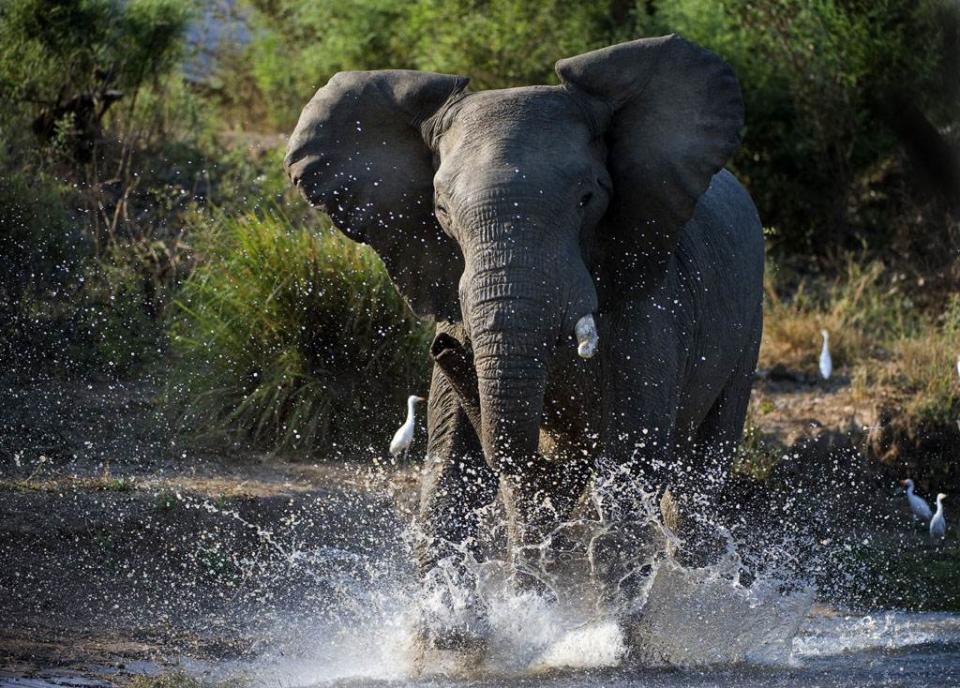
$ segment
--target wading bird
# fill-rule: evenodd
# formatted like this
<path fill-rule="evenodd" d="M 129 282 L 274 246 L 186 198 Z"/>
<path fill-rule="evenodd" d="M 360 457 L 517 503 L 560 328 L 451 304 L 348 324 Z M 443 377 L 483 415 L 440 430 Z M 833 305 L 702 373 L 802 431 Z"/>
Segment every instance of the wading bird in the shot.
<path fill-rule="evenodd" d="M 819 369 L 821 376 L 824 380 L 828 380 L 831 376 L 832 372 L 832 360 L 829 348 L 829 335 L 826 329 L 822 329 L 821 332 L 823 342 L 819 362 Z"/>
<path fill-rule="evenodd" d="M 914 494 L 914 484 L 912 479 L 900 480 L 900 484 L 906 487 L 905 491 L 910 508 L 915 517 L 926 521 L 931 520 L 932 512 L 927 502 L 922 498 Z"/>
<path fill-rule="evenodd" d="M 415 406 L 416 402 L 425 400 L 422 396 L 410 395 L 407 401 L 407 416 L 405 421 L 401 427 L 395 433 L 389 448 L 391 455 L 396 456 L 401 453 L 406 453 L 412 441 L 415 427 Z"/>
<path fill-rule="evenodd" d="M 946 525 L 943 510 L 943 500 L 947 495 L 943 493 L 938 493 L 936 501 L 937 509 L 930 522 L 929 529 L 931 537 L 943 539 L 945 537 Z"/>

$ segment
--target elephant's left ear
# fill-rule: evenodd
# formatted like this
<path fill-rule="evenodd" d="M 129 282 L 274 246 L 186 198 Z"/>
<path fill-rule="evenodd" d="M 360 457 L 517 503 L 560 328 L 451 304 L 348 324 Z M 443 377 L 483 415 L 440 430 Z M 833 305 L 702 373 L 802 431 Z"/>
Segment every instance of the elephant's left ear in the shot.
<path fill-rule="evenodd" d="M 699 198 L 738 146 L 744 118 L 743 100 L 734 71 L 717 55 L 674 35 L 620 44 L 558 61 L 555 72 L 572 93 L 605 103 L 611 116 L 607 131 L 610 171 L 615 189 L 607 223 L 616 235 L 610 238 L 620 244 L 617 253 L 625 257 L 643 255 L 664 261 L 675 247 L 679 230 L 692 216 Z"/>

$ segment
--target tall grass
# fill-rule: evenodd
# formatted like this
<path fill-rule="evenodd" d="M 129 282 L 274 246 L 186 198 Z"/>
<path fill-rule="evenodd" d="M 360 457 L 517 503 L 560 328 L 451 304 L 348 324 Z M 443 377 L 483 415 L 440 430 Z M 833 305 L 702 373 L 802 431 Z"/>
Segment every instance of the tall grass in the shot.
<path fill-rule="evenodd" d="M 183 405 L 185 423 L 196 430 L 235 431 L 269 447 L 329 451 L 379 444 L 382 422 L 395 423 L 408 393 L 425 393 L 430 332 L 409 313 L 375 254 L 327 227 L 314 231 L 295 226 L 278 211 L 216 219 L 197 239 L 201 263 L 183 285 L 171 334 L 178 361 L 172 389 Z"/>
<path fill-rule="evenodd" d="M 890 343 L 891 357 L 860 366 L 855 372 L 853 387 L 861 399 L 875 398 L 880 393 L 904 412 L 907 416 L 928 425 L 953 427 L 960 419 L 960 381 L 956 371 L 957 359 L 960 354 L 960 295 L 955 294 L 950 297 L 942 314 L 926 327 L 917 329 Z"/>
<path fill-rule="evenodd" d="M 812 373 L 816 371 L 821 341 L 820 330 L 825 329 L 829 332 L 831 353 L 836 367 L 849 367 L 868 356 L 881 353 L 880 349 L 891 341 L 923 329 L 925 323 L 901 284 L 890 279 L 883 263 L 875 262 L 864 265 L 849 259 L 844 270 L 833 280 L 813 279 L 802 280 L 788 297 L 784 296 L 774 269 L 767 269 L 765 284 L 765 320 L 760 356 L 761 366 L 768 367 L 778 364 Z"/>
<path fill-rule="evenodd" d="M 849 259 L 845 271 L 833 280 L 809 278 L 798 283 L 787 298 L 773 270 L 768 270 L 765 304 L 765 321 L 759 366 L 767 368 L 780 365 L 812 376 L 816 374 L 820 343 L 820 329 L 829 331 L 832 357 L 839 374 L 848 377 L 859 400 L 864 402 L 893 403 L 913 420 L 953 425 L 960 414 L 960 386 L 955 367 L 960 348 L 960 294 L 940 299 L 941 309 L 917 308 L 913 291 L 921 287 L 910 284 L 901 275 L 893 274 L 879 261 L 863 266 Z"/>

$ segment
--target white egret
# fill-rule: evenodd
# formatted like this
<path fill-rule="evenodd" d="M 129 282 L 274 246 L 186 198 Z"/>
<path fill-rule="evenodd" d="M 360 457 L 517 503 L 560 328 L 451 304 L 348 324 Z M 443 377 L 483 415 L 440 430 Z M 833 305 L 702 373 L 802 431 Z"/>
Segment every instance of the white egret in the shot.
<path fill-rule="evenodd" d="M 958 354 L 957 358 L 957 362 L 956 366 L 958 375 L 959 378 L 960 376 L 960 354 Z"/>
<path fill-rule="evenodd" d="M 412 442 L 415 426 L 415 406 L 416 402 L 425 400 L 422 396 L 410 395 L 407 401 L 407 416 L 405 421 L 401 427 L 397 430 L 390 444 L 389 451 L 394 456 L 406 452 Z"/>
<path fill-rule="evenodd" d="M 829 335 L 826 329 L 822 329 L 821 334 L 823 341 L 819 362 L 819 369 L 821 377 L 825 380 L 827 380 L 831 377 L 833 368 L 831 355 L 829 349 Z"/>
<path fill-rule="evenodd" d="M 943 510 L 943 500 L 947 495 L 943 493 L 938 493 L 936 501 L 937 509 L 930 522 L 929 529 L 931 537 L 938 537 L 942 539 L 945 537 L 946 525 Z"/>
<path fill-rule="evenodd" d="M 905 491 L 910 508 L 915 517 L 926 521 L 931 520 L 932 512 L 927 502 L 922 498 L 914 494 L 914 484 L 912 479 L 900 480 L 900 484 L 906 487 Z"/>

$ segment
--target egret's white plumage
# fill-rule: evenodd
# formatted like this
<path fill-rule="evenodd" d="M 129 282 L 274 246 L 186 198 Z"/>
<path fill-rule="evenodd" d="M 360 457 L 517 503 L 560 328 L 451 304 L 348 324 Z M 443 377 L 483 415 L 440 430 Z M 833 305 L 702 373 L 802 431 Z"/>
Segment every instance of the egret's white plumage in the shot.
<path fill-rule="evenodd" d="M 906 487 L 905 491 L 909 505 L 914 516 L 928 522 L 931 518 L 932 512 L 927 502 L 922 498 L 914 494 L 914 484 L 912 480 L 908 478 L 899 482 Z"/>
<path fill-rule="evenodd" d="M 956 367 L 957 369 L 958 377 L 960 377 L 960 354 L 958 354 Z"/>
<path fill-rule="evenodd" d="M 412 442 L 415 425 L 415 404 L 419 401 L 424 401 L 424 398 L 414 395 L 410 395 L 407 401 L 407 416 L 405 421 L 401 427 L 397 430 L 390 444 L 390 453 L 395 456 L 407 450 Z"/>
<path fill-rule="evenodd" d="M 833 368 L 831 355 L 829 349 L 829 335 L 826 329 L 821 330 L 821 334 L 823 341 L 819 361 L 819 369 L 821 377 L 825 380 L 827 380 L 831 377 Z"/>
<path fill-rule="evenodd" d="M 936 501 L 937 509 L 930 522 L 929 529 L 931 537 L 945 538 L 946 524 L 943 511 L 943 500 L 947 495 L 943 493 L 938 493 Z"/>

